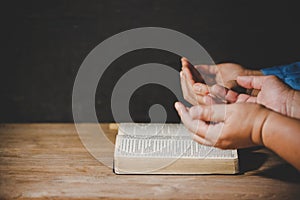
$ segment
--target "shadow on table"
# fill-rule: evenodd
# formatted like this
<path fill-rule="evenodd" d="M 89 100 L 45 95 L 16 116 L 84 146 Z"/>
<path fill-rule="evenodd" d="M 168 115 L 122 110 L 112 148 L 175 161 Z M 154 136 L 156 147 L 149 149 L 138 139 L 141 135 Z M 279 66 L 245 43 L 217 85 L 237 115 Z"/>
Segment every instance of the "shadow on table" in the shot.
<path fill-rule="evenodd" d="M 300 183 L 300 173 L 293 167 L 287 163 L 283 161 L 272 153 L 268 152 L 267 150 L 260 147 L 251 148 L 243 149 L 239 150 L 239 161 L 240 173 L 251 173 L 251 174 L 265 177 L 269 178 L 276 179 L 288 182 Z M 269 158 L 272 157 L 272 159 Z"/>
<path fill-rule="evenodd" d="M 252 148 L 241 149 L 238 151 L 239 157 L 239 164 L 240 172 L 243 173 L 249 172 L 251 171 L 258 170 L 266 161 L 269 155 L 267 153 L 259 151 L 257 150 L 262 149 L 259 147 L 256 147 Z"/>
<path fill-rule="evenodd" d="M 300 174 L 295 168 L 290 165 L 286 163 L 283 163 L 272 167 L 268 169 L 263 170 L 256 175 L 258 175 L 270 178 L 275 179 L 281 180 L 287 182 L 300 183 Z"/>

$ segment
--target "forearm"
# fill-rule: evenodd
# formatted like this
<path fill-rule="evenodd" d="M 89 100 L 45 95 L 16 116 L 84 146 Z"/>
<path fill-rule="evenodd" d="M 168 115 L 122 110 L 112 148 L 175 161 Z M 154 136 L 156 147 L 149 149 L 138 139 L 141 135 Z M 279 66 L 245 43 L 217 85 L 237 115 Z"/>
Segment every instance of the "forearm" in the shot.
<path fill-rule="evenodd" d="M 290 116 L 294 118 L 300 119 L 300 91 L 292 90 L 291 91 L 291 95 L 290 100 L 288 99 L 286 104 L 287 108 L 286 108 L 288 116 Z"/>
<path fill-rule="evenodd" d="M 261 131 L 263 143 L 266 147 L 272 150 L 284 159 L 295 167 L 300 171 L 300 122 L 299 120 L 283 116 L 283 115 L 270 111 L 270 113 L 265 121 Z"/>

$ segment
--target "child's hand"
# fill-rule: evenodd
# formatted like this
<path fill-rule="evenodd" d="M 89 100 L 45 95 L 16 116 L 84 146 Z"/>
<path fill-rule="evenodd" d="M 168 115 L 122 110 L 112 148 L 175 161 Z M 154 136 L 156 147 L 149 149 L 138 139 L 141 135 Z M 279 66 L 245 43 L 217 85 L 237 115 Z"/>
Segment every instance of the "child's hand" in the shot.
<path fill-rule="evenodd" d="M 190 108 L 186 108 L 182 103 L 178 102 L 175 105 L 176 109 L 180 116 L 183 123 L 189 130 L 195 134 L 193 138 L 196 141 L 201 144 L 217 147 L 223 149 L 231 149 L 242 148 L 259 145 L 263 145 L 262 134 L 262 129 L 264 122 L 268 116 L 270 111 L 267 109 L 257 104 L 246 103 L 234 104 L 221 104 L 209 106 L 194 106 Z"/>

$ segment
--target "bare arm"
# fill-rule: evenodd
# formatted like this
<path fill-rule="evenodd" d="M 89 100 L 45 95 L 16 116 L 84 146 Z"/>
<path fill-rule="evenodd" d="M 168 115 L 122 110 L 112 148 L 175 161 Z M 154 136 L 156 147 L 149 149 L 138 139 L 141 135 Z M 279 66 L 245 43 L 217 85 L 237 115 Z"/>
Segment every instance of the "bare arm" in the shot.
<path fill-rule="evenodd" d="M 292 118 L 286 117 L 274 112 L 270 112 L 270 113 L 266 120 L 262 129 L 262 136 L 263 142 L 265 146 L 272 150 L 284 159 L 296 167 L 300 172 L 300 121 Z"/>
<path fill-rule="evenodd" d="M 193 139 L 199 143 L 224 149 L 242 148 L 260 145 L 263 145 L 277 153 L 277 154 L 297 168 L 300 172 L 300 120 L 295 119 L 281 115 L 262 106 L 257 104 L 249 103 L 223 104 L 208 106 L 194 106 L 190 108 L 186 108 L 182 103 L 176 103 L 175 106 L 184 124 L 191 132 L 195 133 Z"/>

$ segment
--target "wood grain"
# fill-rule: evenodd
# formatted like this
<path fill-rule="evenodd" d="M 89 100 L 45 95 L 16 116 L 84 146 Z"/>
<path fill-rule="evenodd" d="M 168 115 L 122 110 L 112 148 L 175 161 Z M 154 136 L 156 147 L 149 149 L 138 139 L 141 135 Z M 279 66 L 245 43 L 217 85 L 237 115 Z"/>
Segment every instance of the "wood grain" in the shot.
<path fill-rule="evenodd" d="M 115 175 L 110 168 L 104 166 L 92 157 L 83 146 L 76 132 L 74 124 L 1 124 L 0 131 L 0 199 L 9 199 L 13 198 L 22 199 L 44 199 L 48 198 L 59 199 L 141 199 L 245 199 L 297 199 L 300 194 L 300 176 L 296 170 L 266 149 L 249 149 L 240 151 L 240 157 L 241 167 L 244 173 L 237 175 L 175 176 L 149 175 Z M 113 142 L 117 130 L 110 130 L 108 124 L 100 124 Z"/>

